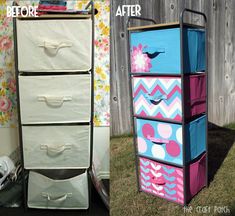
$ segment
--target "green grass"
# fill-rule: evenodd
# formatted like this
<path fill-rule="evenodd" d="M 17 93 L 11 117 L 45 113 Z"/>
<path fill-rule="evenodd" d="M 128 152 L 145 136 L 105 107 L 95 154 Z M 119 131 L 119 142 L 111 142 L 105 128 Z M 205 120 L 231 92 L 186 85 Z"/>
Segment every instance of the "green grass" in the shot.
<path fill-rule="evenodd" d="M 225 126 L 225 127 L 229 129 L 234 129 L 235 131 L 235 123 L 232 123 Z"/>
<path fill-rule="evenodd" d="M 110 212 L 112 216 L 153 216 L 158 215 L 167 216 L 184 215 L 184 208 L 181 206 L 142 192 L 138 193 L 137 191 L 134 155 L 133 141 L 132 137 L 119 137 L 111 139 L 111 164 L 110 189 L 111 207 Z M 199 194 L 192 199 L 188 206 L 193 208 L 192 213 L 186 215 L 203 215 L 196 212 L 200 208 L 196 206 L 206 206 L 210 207 L 210 213 L 204 215 L 223 215 L 225 214 L 214 213 L 215 207 L 213 206 L 227 206 L 230 210 L 230 215 L 235 215 L 235 144 L 235 130 L 229 129 L 225 129 L 216 129 L 209 132 L 208 142 L 209 148 L 209 174 L 210 184 L 208 188 L 204 188 Z M 227 128 L 235 128 L 235 124 L 231 126 Z"/>

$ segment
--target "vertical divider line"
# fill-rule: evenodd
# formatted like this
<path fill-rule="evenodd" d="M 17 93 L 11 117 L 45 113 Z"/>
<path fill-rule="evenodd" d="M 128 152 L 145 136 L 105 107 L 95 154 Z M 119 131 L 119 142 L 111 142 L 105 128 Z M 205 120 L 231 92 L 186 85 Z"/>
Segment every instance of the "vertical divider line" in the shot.
<path fill-rule="evenodd" d="M 90 207 L 92 199 L 92 189 L 91 191 L 92 185 L 92 179 L 91 181 L 93 162 L 93 148 L 94 140 L 93 142 L 94 134 L 94 118 L 93 120 L 94 112 L 94 70 L 95 72 L 94 67 L 95 62 L 94 59 L 94 47 L 95 33 L 94 29 L 95 23 L 94 25 L 95 20 L 94 7 L 94 2 L 95 1 L 91 0 L 89 4 L 91 5 L 91 9 L 92 17 L 91 15 L 92 23 L 92 41 L 91 39 L 92 54 L 91 58 L 92 58 L 91 77 L 91 107 L 90 126 L 90 165 L 88 171 L 88 177 L 89 195 L 89 207 Z"/>
<path fill-rule="evenodd" d="M 206 149 L 206 174 L 205 172 L 206 178 L 206 187 L 210 186 L 209 185 L 208 178 L 208 77 L 209 73 L 208 68 L 208 45 L 209 47 L 208 38 L 208 23 L 206 15 L 204 13 L 203 18 L 204 16 L 205 26 L 205 59 L 206 57 L 205 61 L 206 65 L 205 66 L 206 84 L 206 130 Z"/>
<path fill-rule="evenodd" d="M 14 52 L 15 66 L 15 70 L 16 88 L 17 106 L 18 127 L 19 137 L 20 155 L 21 159 L 22 171 L 22 182 L 23 198 L 23 202 L 25 210 L 27 210 L 28 206 L 27 205 L 27 192 L 26 177 L 27 171 L 25 170 L 24 163 L 23 147 L 23 143 L 22 138 L 23 140 L 22 131 L 22 126 L 20 108 L 20 104 L 19 85 L 19 80 L 18 61 L 18 56 L 17 37 L 17 30 L 16 17 L 14 17 L 13 20 L 13 27 L 14 45 Z M 15 4 L 15 2 L 13 2 L 13 7 Z"/>
<path fill-rule="evenodd" d="M 185 92 L 184 85 L 184 20 L 183 22 L 184 15 L 184 11 L 185 11 L 184 9 L 181 13 L 180 18 L 180 52 L 181 70 L 181 92 L 182 99 L 181 97 L 182 103 L 182 135 L 183 153 L 183 180 L 184 198 L 184 206 L 186 206 L 187 202 L 187 194 L 186 189 L 187 189 L 186 185 L 187 181 L 187 175 L 186 177 L 187 172 L 186 167 L 186 151 L 185 132 L 185 111 L 184 94 L 184 90 Z"/>

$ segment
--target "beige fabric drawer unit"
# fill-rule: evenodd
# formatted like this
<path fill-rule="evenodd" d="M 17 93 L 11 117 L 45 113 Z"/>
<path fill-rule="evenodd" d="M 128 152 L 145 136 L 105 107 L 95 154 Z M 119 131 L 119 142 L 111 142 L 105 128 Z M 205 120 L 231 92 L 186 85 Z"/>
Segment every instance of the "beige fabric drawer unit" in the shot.
<path fill-rule="evenodd" d="M 47 20 L 25 20 L 17 19 L 17 32 L 18 54 L 18 70 L 25 72 L 63 72 L 86 71 L 91 69 L 91 56 L 92 24 L 91 19 L 72 19 L 64 20 L 66 19 L 55 20 L 51 19 Z"/>
<path fill-rule="evenodd" d="M 89 205 L 88 206 L 89 201 L 88 196 L 88 179 L 87 172 L 84 173 L 71 178 L 59 180 L 52 179 L 45 176 L 36 172 L 30 171 L 29 175 L 28 192 L 28 206 L 34 208 L 62 209 L 87 209 Z"/>
<path fill-rule="evenodd" d="M 30 169 L 79 169 L 88 168 L 90 163 L 90 125 L 78 125 L 74 126 L 22 126 L 23 141 L 24 163 L 25 168 Z"/>
<path fill-rule="evenodd" d="M 27 194 L 24 189 L 24 203 L 26 208 L 65 209 L 88 209 L 90 200 L 89 193 L 89 183 L 88 172 L 91 168 L 92 154 L 92 149 L 93 117 L 93 104 L 94 86 L 93 82 L 94 72 L 93 64 L 94 48 L 92 38 L 94 38 L 94 16 L 88 15 L 47 15 L 36 18 L 18 18 L 14 20 L 15 45 L 16 72 L 18 99 L 18 109 L 20 120 L 19 131 L 21 139 L 20 144 L 23 161 L 23 174 L 29 173 L 28 181 L 23 179 L 24 187 L 28 183 Z"/>
<path fill-rule="evenodd" d="M 21 120 L 23 124 L 59 123 L 86 122 L 90 122 L 91 102 L 91 95 L 90 74 L 86 75 L 69 75 L 47 76 L 19 76 L 20 101 L 21 105 Z"/>

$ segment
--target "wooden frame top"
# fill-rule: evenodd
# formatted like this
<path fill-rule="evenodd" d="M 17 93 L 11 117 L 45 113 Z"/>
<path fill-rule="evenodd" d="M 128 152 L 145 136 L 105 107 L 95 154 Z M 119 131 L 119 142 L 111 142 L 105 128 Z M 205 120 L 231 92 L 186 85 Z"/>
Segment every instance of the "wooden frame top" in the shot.
<path fill-rule="evenodd" d="M 129 27 L 128 30 L 131 31 L 146 30 L 150 30 L 152 29 L 174 27 L 180 26 L 180 22 L 172 22 L 168 23 L 164 23 L 158 24 L 146 25 L 133 27 Z M 190 27 L 199 28 L 206 28 L 203 26 L 193 24 L 185 23 L 183 24 Z"/>

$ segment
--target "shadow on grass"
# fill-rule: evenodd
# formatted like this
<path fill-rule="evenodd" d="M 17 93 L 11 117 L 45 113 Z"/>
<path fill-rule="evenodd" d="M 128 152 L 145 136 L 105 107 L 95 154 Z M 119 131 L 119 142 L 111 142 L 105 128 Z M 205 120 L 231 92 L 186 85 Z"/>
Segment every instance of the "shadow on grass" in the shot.
<path fill-rule="evenodd" d="M 231 128 L 220 127 L 211 123 L 210 124 L 210 129 L 208 133 L 208 172 L 209 183 L 213 181 L 214 177 L 221 166 L 229 151 L 235 141 L 235 130 L 229 129 Z"/>

